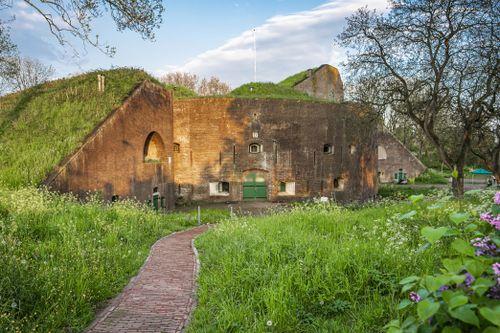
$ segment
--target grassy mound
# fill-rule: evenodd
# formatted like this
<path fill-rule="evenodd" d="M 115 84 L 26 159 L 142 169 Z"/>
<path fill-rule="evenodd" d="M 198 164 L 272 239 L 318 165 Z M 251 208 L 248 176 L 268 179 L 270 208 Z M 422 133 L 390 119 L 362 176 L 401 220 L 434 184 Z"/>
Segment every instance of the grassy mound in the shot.
<path fill-rule="evenodd" d="M 168 90 L 172 90 L 174 94 L 174 98 L 178 98 L 180 99 L 185 98 L 189 98 L 198 97 L 198 94 L 194 91 L 186 87 L 177 85 L 169 84 L 165 84 L 164 87 Z"/>
<path fill-rule="evenodd" d="M 158 239 L 175 231 L 196 225 L 196 218 L 192 213 L 162 214 L 132 202 L 122 202 L 106 205 L 94 199 L 83 205 L 68 196 L 60 196 L 30 188 L 18 190 L 0 190 L 0 332 L 78 332 L 85 328 L 93 318 L 96 308 L 109 298 L 120 292 L 142 265 L 149 252 L 150 246 Z M 226 213 L 215 211 L 204 211 L 202 222 L 213 223 L 225 217 Z"/>
<path fill-rule="evenodd" d="M 108 71 L 96 71 L 73 77 L 49 82 L 18 93 L 5 96 L 0 99 L 0 169 L 0 183 L 9 187 L 15 187 L 40 183 L 51 169 L 65 157 L 71 153 L 81 144 L 83 139 L 113 110 L 121 105 L 126 98 L 144 79 L 155 80 L 142 70 L 125 68 Z M 104 74 L 106 78 L 106 90 L 102 93 L 97 91 L 97 74 Z"/>
<path fill-rule="evenodd" d="M 436 226 L 453 225 L 447 214 L 455 209 L 468 209 L 472 215 L 476 207 L 469 201 L 465 206 L 444 196 L 420 203 L 416 207 L 410 203 L 386 204 L 362 208 L 342 208 L 331 205 L 313 204 L 298 207 L 290 212 L 262 218 L 245 218 L 228 220 L 197 239 L 196 244 L 201 256 L 201 268 L 198 293 L 199 302 L 188 332 L 385 332 L 384 325 L 398 316 L 397 305 L 406 295 L 402 294 L 399 282 L 404 277 L 434 272 L 441 256 L 449 250 L 444 244 L 424 251 L 420 249 L 424 242 L 420 235 L 420 228 L 427 225 Z M 426 208 L 442 200 L 443 209 Z M 418 214 L 404 214 L 416 209 Z"/>
<path fill-rule="evenodd" d="M 279 82 L 280 85 L 288 87 L 293 87 L 298 83 L 304 80 L 307 76 L 308 70 L 306 70 L 292 75 Z M 311 69 L 314 71 L 316 68 Z"/>
<path fill-rule="evenodd" d="M 243 85 L 233 90 L 229 95 L 234 97 L 253 98 L 279 98 L 290 99 L 311 100 L 315 99 L 304 93 L 294 90 L 293 88 L 278 84 L 267 82 L 268 83 L 258 82 L 251 82 Z"/>

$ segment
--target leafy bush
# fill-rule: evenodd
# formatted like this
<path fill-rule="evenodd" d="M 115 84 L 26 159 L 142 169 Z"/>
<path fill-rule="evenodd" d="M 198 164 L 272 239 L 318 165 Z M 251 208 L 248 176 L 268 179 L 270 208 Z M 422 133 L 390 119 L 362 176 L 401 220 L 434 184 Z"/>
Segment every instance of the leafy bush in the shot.
<path fill-rule="evenodd" d="M 422 194 L 427 195 L 434 194 L 438 192 L 438 190 L 434 188 L 422 188 L 399 185 L 380 185 L 378 192 L 378 196 L 382 198 L 388 198 L 395 199 L 404 200 L 408 199 L 411 195 L 417 195 Z"/>
<path fill-rule="evenodd" d="M 423 247 L 436 246 L 449 247 L 450 253 L 441 260 L 442 266 L 438 274 L 418 276 L 414 275 L 407 277 L 400 281 L 403 293 L 410 291 L 408 298 L 403 300 L 398 306 L 400 310 L 411 308 L 404 321 L 396 319 L 387 324 L 387 333 L 436 332 L 452 333 L 463 332 L 483 332 L 487 333 L 498 332 L 500 328 L 500 265 L 499 260 L 500 232 L 500 192 L 497 192 L 492 206 L 488 212 L 481 214 L 479 219 L 463 211 L 454 211 L 449 214 L 450 225 L 438 227 L 427 226 L 421 229 L 421 235 L 429 242 Z M 413 197 L 417 201 L 421 198 Z"/>
<path fill-rule="evenodd" d="M 437 170 L 429 168 L 423 173 L 419 176 L 415 178 L 415 183 L 432 184 L 447 184 L 449 183 L 448 179 L 451 177 L 450 173 L 443 173 Z"/>
<path fill-rule="evenodd" d="M 104 204 L 95 197 L 83 205 L 71 196 L 63 196 L 31 188 L 24 188 L 13 191 L 0 188 L 0 332 L 32 332 L 81 331 L 94 317 L 95 310 L 121 290 L 142 265 L 149 252 L 150 246 L 158 239 L 173 232 L 196 225 L 196 220 L 191 213 L 161 214 L 147 207 L 131 201 L 122 201 L 112 204 Z M 214 222 L 228 215 L 221 212 L 207 212 L 202 221 Z"/>

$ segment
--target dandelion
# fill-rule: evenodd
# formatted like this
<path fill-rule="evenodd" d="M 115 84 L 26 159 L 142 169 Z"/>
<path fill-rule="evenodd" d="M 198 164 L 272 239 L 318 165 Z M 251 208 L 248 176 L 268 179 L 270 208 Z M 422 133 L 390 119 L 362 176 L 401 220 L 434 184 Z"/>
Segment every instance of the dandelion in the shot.
<path fill-rule="evenodd" d="M 409 297 L 409 298 L 412 302 L 417 303 L 421 301 L 421 297 L 415 292 L 410 292 Z"/>
<path fill-rule="evenodd" d="M 17 308 L 17 304 L 14 300 L 11 304 L 11 308 Z"/>
<path fill-rule="evenodd" d="M 266 326 L 272 326 L 273 324 L 274 323 L 270 320 L 268 320 L 266 324 L 268 325 Z"/>
<path fill-rule="evenodd" d="M 321 306 L 324 305 L 324 301 L 322 299 L 319 303 Z"/>

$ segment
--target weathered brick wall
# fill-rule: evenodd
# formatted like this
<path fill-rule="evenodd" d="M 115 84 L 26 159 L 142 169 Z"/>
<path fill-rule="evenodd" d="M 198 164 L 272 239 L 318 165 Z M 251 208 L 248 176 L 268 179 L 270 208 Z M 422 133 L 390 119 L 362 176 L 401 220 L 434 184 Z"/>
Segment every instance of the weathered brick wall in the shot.
<path fill-rule="evenodd" d="M 166 198 L 166 202 L 171 207 L 174 202 L 173 167 L 172 157 L 173 137 L 172 97 L 169 92 L 149 82 L 144 82 L 140 87 L 136 89 L 123 105 L 109 116 L 87 139 L 80 149 L 62 163 L 52 175 L 45 182 L 48 186 L 61 192 L 72 192 L 80 196 L 85 196 L 87 192 L 97 191 L 102 193 L 104 199 L 110 200 L 113 195 L 117 195 L 121 198 L 135 198 L 140 201 L 145 201 L 151 198 L 154 187 L 158 187 L 160 194 Z M 157 132 L 163 141 L 165 149 L 160 162 L 144 162 L 144 149 L 147 136 L 153 132 Z"/>
<path fill-rule="evenodd" d="M 200 98 L 174 101 L 174 142 L 179 144 L 179 152 L 174 153 L 175 180 L 177 193 L 186 200 L 234 201 L 242 200 L 242 179 L 249 172 L 258 170 L 266 177 L 268 200 L 284 200 L 318 196 L 333 196 L 339 200 L 367 199 L 375 195 L 377 190 L 376 171 L 377 165 L 374 126 L 362 117 L 355 104 L 338 104 L 300 101 L 263 99 Z M 226 181 L 230 183 L 230 192 L 228 196 L 209 196 L 209 182 Z M 279 193 L 279 182 L 295 182 L 295 195 L 290 197 Z M 261 144 L 263 152 L 257 154 L 250 153 L 248 148 L 251 143 Z M 333 145 L 334 153 L 330 155 L 323 154 L 323 146 L 326 142 Z M 334 181 L 337 177 L 344 180 L 344 190 L 334 189 Z"/>
<path fill-rule="evenodd" d="M 393 182 L 395 173 L 397 173 L 401 168 L 407 174 L 407 178 L 415 178 L 426 170 L 425 165 L 416 157 L 399 141 L 390 133 L 381 131 L 377 134 L 377 145 L 384 148 L 386 155 L 386 159 L 380 159 L 384 156 L 378 156 L 378 163 L 379 181 L 382 183 L 386 183 Z"/>
<path fill-rule="evenodd" d="M 315 70 L 310 70 L 307 78 L 294 86 L 294 89 L 307 93 L 310 96 L 326 100 L 341 102 L 344 100 L 344 94 L 343 83 L 338 69 L 329 65 L 323 65 Z"/>

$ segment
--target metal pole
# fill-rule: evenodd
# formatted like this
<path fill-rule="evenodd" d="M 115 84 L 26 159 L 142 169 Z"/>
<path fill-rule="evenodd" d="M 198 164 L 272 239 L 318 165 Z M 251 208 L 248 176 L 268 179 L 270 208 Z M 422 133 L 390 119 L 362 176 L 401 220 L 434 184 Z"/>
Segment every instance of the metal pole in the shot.
<path fill-rule="evenodd" d="M 234 215 L 233 210 L 233 206 L 230 206 L 230 217 L 233 218 L 233 213 Z"/>
<path fill-rule="evenodd" d="M 257 57 L 256 40 L 256 30 L 254 27 L 253 32 L 254 41 L 253 39 L 254 47 L 254 82 L 257 82 Z"/>
<path fill-rule="evenodd" d="M 201 210 L 200 206 L 198 206 L 197 213 L 197 221 L 198 225 L 201 225 Z"/>

